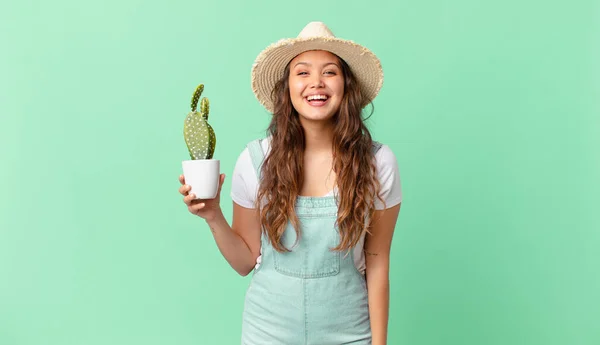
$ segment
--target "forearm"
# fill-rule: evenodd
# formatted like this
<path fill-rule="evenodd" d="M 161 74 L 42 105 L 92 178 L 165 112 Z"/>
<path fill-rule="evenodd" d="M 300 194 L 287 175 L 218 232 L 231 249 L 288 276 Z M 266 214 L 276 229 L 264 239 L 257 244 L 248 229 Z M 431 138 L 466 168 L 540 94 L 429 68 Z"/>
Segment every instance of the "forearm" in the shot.
<path fill-rule="evenodd" d="M 383 345 L 387 344 L 388 321 L 389 315 L 389 285 L 388 272 L 383 269 L 379 270 L 367 272 L 367 281 L 369 309 L 371 323 L 372 339 L 372 345 Z"/>
<path fill-rule="evenodd" d="M 255 260 L 250 249 L 243 239 L 233 230 L 225 218 L 221 211 L 213 219 L 207 221 L 217 245 L 221 253 L 234 270 L 244 277 L 251 272 L 255 264 Z"/>
<path fill-rule="evenodd" d="M 383 345 L 387 344 L 388 321 L 389 315 L 389 279 L 390 257 L 391 244 L 394 230 L 400 207 L 400 204 L 382 211 L 376 211 L 374 218 L 376 220 L 372 226 L 372 235 L 367 238 L 365 242 L 367 290 L 368 292 L 369 310 L 371 319 L 372 337 L 372 345 Z"/>

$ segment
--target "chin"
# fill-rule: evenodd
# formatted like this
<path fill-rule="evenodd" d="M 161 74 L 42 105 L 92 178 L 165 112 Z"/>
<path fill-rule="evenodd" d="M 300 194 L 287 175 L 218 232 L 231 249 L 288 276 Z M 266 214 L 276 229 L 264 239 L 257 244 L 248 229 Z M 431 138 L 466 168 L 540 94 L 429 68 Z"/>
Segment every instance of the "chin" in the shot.
<path fill-rule="evenodd" d="M 325 121 L 330 120 L 334 117 L 338 110 L 332 109 L 321 109 L 307 108 L 302 107 L 299 112 L 300 116 L 308 120 L 317 121 Z"/>
<path fill-rule="evenodd" d="M 299 115 L 303 118 L 310 121 L 329 121 L 333 118 L 335 114 L 333 113 L 320 113 L 314 114 L 316 113 L 309 113 L 303 112 Z"/>

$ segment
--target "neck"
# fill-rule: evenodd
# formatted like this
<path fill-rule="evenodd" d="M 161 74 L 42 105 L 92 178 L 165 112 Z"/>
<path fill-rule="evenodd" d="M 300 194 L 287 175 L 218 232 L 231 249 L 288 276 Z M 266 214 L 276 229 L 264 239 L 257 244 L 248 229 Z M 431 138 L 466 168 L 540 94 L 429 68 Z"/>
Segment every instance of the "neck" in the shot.
<path fill-rule="evenodd" d="M 313 122 L 309 123 L 302 123 L 304 131 L 305 141 L 305 152 L 331 152 L 332 148 L 333 138 L 333 123 Z"/>

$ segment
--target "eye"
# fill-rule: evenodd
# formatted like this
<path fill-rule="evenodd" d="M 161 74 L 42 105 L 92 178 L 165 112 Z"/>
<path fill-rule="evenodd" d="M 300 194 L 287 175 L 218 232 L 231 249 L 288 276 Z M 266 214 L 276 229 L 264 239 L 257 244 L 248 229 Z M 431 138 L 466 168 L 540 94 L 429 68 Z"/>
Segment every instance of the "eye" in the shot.
<path fill-rule="evenodd" d="M 331 70 L 330 71 L 326 71 L 325 74 L 332 75 L 336 75 L 337 73 L 335 71 Z"/>
<path fill-rule="evenodd" d="M 296 74 L 298 75 L 307 75 L 308 73 L 309 72 L 301 71 Z"/>

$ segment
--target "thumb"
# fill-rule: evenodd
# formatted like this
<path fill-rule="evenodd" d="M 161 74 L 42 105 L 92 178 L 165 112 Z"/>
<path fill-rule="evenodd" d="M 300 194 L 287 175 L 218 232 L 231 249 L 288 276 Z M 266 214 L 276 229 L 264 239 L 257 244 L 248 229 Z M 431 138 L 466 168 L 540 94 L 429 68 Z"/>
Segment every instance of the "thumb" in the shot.
<path fill-rule="evenodd" d="M 220 175 L 219 194 L 221 190 L 224 183 L 225 178 L 225 174 L 222 174 Z"/>

